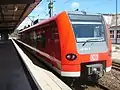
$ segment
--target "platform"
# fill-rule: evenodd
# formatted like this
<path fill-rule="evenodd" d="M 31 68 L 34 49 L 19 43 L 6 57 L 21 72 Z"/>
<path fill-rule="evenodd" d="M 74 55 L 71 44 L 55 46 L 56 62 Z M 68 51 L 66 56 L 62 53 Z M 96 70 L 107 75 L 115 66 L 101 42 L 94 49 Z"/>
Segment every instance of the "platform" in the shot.
<path fill-rule="evenodd" d="M 14 46 L 12 43 L 13 42 L 9 40 L 7 41 L 0 41 L 0 90 L 32 90 L 32 89 L 25 73 L 20 59 L 18 56 L 18 55 Z"/>
<path fill-rule="evenodd" d="M 38 88 L 38 89 L 47 90 L 73 90 L 71 88 L 62 81 L 56 76 L 51 72 L 42 68 L 43 67 L 38 66 L 31 61 L 33 60 L 30 60 L 30 59 L 22 50 L 16 43 L 12 38 L 12 41 L 15 47 L 18 52 L 18 53 L 22 59 L 29 72 L 32 77 Z M 20 43 L 21 43 L 18 39 L 17 41 Z"/>

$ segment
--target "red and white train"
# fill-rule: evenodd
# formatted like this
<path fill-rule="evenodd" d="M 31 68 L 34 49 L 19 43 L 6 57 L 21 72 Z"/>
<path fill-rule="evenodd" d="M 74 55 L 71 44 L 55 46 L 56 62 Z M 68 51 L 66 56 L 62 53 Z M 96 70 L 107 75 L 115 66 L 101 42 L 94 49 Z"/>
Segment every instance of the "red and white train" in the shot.
<path fill-rule="evenodd" d="M 18 41 L 29 48 L 33 51 L 35 55 L 39 56 L 45 62 L 50 66 L 57 72 L 62 76 L 69 77 L 79 77 L 84 74 L 88 76 L 90 76 L 94 74 L 97 75 L 101 74 L 101 73 L 110 71 L 111 69 L 112 62 L 111 57 L 111 41 L 109 35 L 109 31 L 102 16 L 103 15 L 84 15 L 76 12 L 72 12 L 68 13 L 64 11 L 57 15 L 53 17 L 43 21 L 33 26 L 27 28 L 19 32 L 20 39 Z"/>

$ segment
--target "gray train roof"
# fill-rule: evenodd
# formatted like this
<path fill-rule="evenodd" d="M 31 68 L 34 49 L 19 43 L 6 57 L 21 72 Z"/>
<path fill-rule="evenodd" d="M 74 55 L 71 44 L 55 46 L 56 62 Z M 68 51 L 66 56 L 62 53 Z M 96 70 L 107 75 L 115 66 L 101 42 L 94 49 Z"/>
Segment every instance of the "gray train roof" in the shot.
<path fill-rule="evenodd" d="M 77 11 L 72 11 L 74 12 L 68 12 L 69 17 L 71 21 L 102 21 L 103 18 L 102 15 L 92 14 L 88 14 Z"/>

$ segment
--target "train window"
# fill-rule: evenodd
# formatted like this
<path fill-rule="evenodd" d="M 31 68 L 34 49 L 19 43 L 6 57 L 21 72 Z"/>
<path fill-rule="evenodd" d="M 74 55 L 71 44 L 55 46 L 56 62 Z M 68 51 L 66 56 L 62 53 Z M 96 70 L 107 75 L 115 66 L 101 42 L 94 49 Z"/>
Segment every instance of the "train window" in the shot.
<path fill-rule="evenodd" d="M 45 32 L 44 31 L 42 32 L 37 34 L 37 38 L 36 39 L 37 43 L 40 43 L 42 48 L 45 48 L 46 37 L 45 36 Z"/>
<path fill-rule="evenodd" d="M 34 40 L 34 31 L 30 32 L 30 39 L 33 40 Z"/>
<path fill-rule="evenodd" d="M 51 31 L 51 39 L 54 40 L 54 28 L 52 26 Z"/>
<path fill-rule="evenodd" d="M 45 48 L 45 42 L 46 38 L 45 37 L 45 33 L 41 33 L 41 38 L 42 48 Z"/>
<path fill-rule="evenodd" d="M 56 26 L 57 28 L 56 23 L 54 20 L 52 23 L 51 21 L 51 39 L 54 40 L 55 38 Z"/>
<path fill-rule="evenodd" d="M 102 23 L 98 22 L 99 23 L 95 22 L 94 23 L 92 22 L 84 22 L 82 23 L 78 22 L 74 22 L 76 23 L 72 23 L 73 28 L 76 38 L 99 38 L 100 37 L 104 39 L 104 28 Z"/>
<path fill-rule="evenodd" d="M 42 35 L 38 34 L 36 36 L 36 41 L 39 42 L 41 37 L 41 36 Z"/>

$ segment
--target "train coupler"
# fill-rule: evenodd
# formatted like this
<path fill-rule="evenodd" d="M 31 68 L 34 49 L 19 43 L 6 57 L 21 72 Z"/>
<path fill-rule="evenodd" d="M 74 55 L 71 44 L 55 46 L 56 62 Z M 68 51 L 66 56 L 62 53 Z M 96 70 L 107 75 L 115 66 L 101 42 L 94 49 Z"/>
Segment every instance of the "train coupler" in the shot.
<path fill-rule="evenodd" d="M 86 65 L 87 72 L 88 80 L 89 81 L 96 81 L 104 75 L 104 73 L 103 64 L 89 64 L 91 65 Z"/>

